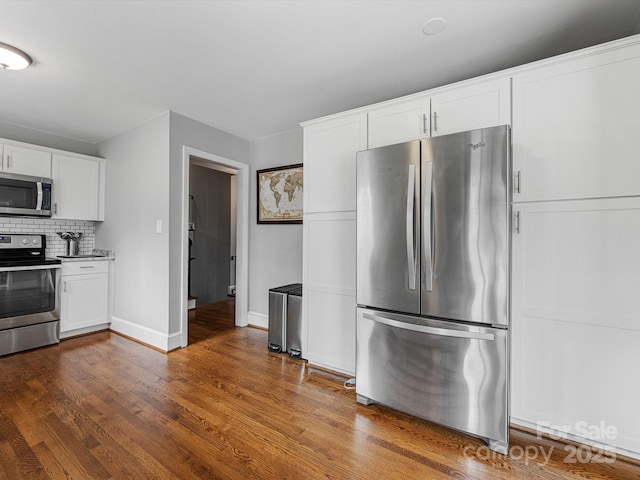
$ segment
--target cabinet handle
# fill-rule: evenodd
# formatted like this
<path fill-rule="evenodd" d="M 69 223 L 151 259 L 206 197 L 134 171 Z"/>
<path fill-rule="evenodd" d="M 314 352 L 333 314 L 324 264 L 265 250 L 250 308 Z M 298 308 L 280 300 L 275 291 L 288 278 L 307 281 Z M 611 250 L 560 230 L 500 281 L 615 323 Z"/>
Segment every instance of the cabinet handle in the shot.
<path fill-rule="evenodd" d="M 433 114 L 433 131 L 434 133 L 437 132 L 438 129 L 437 124 L 437 111 L 434 111 Z"/>
<path fill-rule="evenodd" d="M 94 266 L 80 266 L 81 269 L 90 269 L 94 268 Z"/>
<path fill-rule="evenodd" d="M 521 171 L 516 171 L 515 176 L 515 183 L 514 187 L 515 193 L 521 193 Z"/>
<path fill-rule="evenodd" d="M 6 156 L 7 163 L 6 161 L 6 167 L 9 168 L 11 167 L 11 156 L 12 155 L 8 154 Z"/>
<path fill-rule="evenodd" d="M 63 292 L 65 292 L 66 294 L 67 290 L 67 283 L 65 280 L 63 283 Z"/>
<path fill-rule="evenodd" d="M 515 214 L 515 233 L 518 234 L 520 233 L 520 211 L 516 211 Z"/>
<path fill-rule="evenodd" d="M 53 213 L 56 214 L 57 214 L 57 202 L 55 202 L 54 205 Z"/>
<path fill-rule="evenodd" d="M 425 114 L 423 114 L 423 134 L 427 134 L 427 115 Z"/>

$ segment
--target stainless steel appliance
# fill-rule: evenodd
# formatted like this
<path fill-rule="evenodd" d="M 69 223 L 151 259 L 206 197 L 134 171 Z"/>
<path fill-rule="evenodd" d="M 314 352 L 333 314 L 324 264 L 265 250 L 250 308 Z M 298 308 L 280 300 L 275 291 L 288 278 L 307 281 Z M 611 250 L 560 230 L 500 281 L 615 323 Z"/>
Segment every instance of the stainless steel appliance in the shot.
<path fill-rule="evenodd" d="M 29 216 L 48 217 L 52 216 L 52 179 L 7 173 L 0 173 L 0 214 Z"/>
<path fill-rule="evenodd" d="M 4 355 L 59 342 L 59 307 L 60 303 L 59 286 L 61 267 L 61 260 L 45 258 L 46 235 L 0 234 L 0 355 Z"/>
<path fill-rule="evenodd" d="M 371 149 L 357 153 L 357 401 L 366 404 L 377 402 L 431 421 L 481 437 L 495 450 L 504 453 L 508 450 L 509 403 L 508 399 L 510 235 L 511 196 L 510 191 L 510 133 L 507 125 Z"/>
<path fill-rule="evenodd" d="M 287 326 L 289 299 L 289 294 L 302 286 L 298 283 L 269 289 L 268 340 L 268 350 L 277 353 L 288 353 L 288 348 L 287 336 L 288 338 Z"/>

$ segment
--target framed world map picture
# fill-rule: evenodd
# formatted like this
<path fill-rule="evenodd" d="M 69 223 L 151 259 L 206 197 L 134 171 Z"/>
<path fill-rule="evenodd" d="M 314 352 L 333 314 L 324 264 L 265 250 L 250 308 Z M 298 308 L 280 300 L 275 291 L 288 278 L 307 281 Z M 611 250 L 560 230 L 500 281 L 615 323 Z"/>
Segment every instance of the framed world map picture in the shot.
<path fill-rule="evenodd" d="M 301 224 L 303 217 L 303 163 L 279 167 L 257 170 L 257 224 Z"/>

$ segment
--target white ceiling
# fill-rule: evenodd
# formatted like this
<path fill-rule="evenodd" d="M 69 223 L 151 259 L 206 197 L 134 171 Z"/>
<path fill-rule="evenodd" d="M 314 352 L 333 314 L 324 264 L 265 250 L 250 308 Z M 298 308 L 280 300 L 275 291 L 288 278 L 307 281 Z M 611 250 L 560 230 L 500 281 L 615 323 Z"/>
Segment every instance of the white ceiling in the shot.
<path fill-rule="evenodd" d="M 301 121 L 400 96 L 640 32 L 640 0 L 474 0 L 420 1 L 332 0 L 138 1 L 0 1 L 0 41 L 22 48 L 34 58 L 34 65 L 25 71 L 0 71 L 0 121 L 37 129 L 93 143 L 112 137 L 169 109 L 249 140 L 296 128 Z M 444 17 L 448 27 L 437 36 L 424 36 L 422 26 L 431 17 Z"/>

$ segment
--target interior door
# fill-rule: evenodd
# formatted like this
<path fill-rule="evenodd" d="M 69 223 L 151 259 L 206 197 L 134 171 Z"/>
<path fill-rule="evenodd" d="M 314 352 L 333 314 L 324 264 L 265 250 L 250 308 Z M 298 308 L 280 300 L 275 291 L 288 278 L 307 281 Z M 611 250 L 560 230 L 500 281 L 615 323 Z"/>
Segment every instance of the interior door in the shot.
<path fill-rule="evenodd" d="M 366 306 L 409 313 L 419 313 L 420 293 L 418 281 L 419 259 L 419 180 L 420 144 L 418 140 L 374 149 L 357 152 L 357 304 Z"/>
<path fill-rule="evenodd" d="M 423 244 L 421 286 L 421 314 L 440 318 L 498 325 L 508 325 L 509 246 L 510 196 L 508 187 L 509 171 L 509 126 L 501 126 L 448 135 L 422 140 Z"/>

